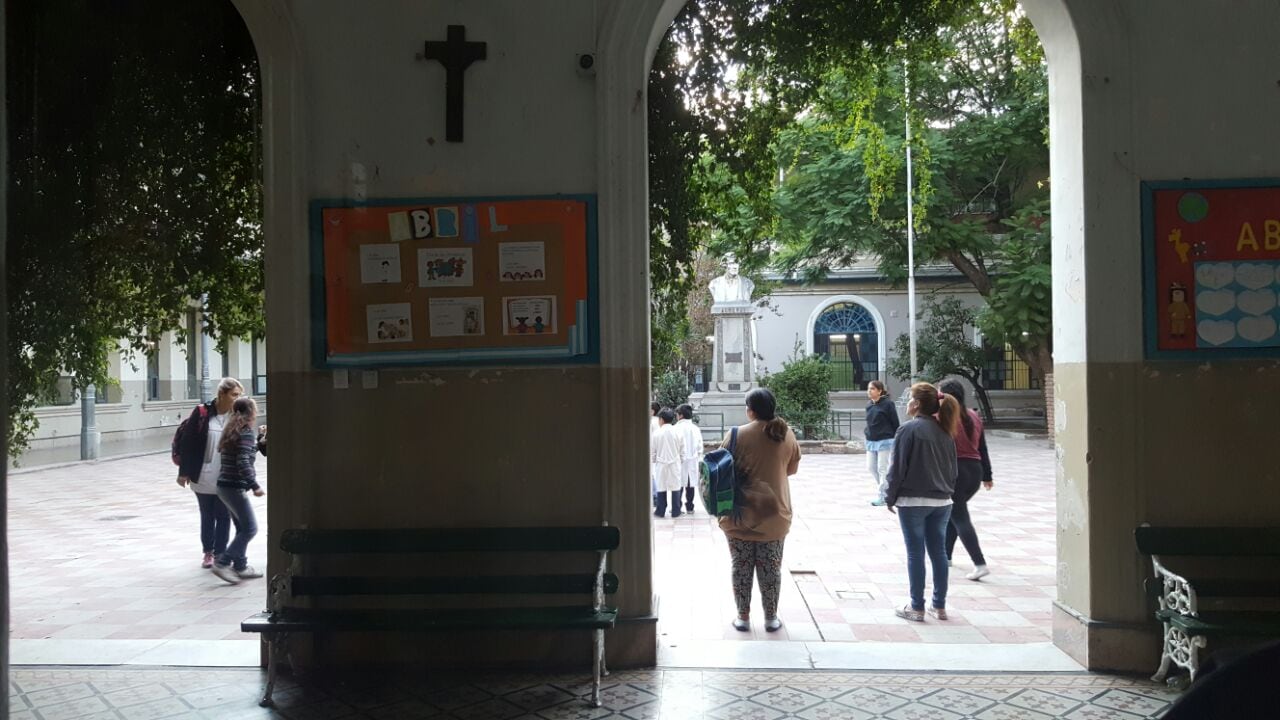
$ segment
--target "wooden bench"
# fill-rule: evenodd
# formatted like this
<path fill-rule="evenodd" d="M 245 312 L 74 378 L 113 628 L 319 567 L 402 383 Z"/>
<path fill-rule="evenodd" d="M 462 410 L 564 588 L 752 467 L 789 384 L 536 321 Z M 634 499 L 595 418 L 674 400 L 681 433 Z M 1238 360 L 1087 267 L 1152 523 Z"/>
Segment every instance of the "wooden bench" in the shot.
<path fill-rule="evenodd" d="M 607 674 L 604 658 L 604 631 L 616 625 L 617 609 L 604 606 L 605 595 L 617 592 L 618 578 L 606 571 L 608 552 L 617 548 L 621 539 L 617 527 L 578 527 L 425 529 L 288 529 L 282 534 L 279 547 L 293 557 L 289 571 L 273 577 L 270 587 L 271 609 L 242 621 L 242 632 L 262 633 L 269 641 L 268 682 L 261 706 L 271 706 L 280 653 L 291 634 L 342 631 L 426 631 L 491 628 L 510 629 L 587 629 L 594 634 L 592 703 L 599 708 L 601 674 Z M 504 575 L 460 575 L 416 574 L 367 576 L 304 574 L 302 557 L 344 555 L 368 562 L 378 555 L 454 553 L 465 560 L 468 555 L 501 553 L 531 559 L 536 554 L 599 553 L 594 572 L 555 574 L 533 572 Z M 449 603 L 449 608 L 425 604 L 416 608 L 314 608 L 320 598 L 342 596 L 465 596 L 466 602 Z M 590 595 L 590 601 L 572 605 L 476 607 L 476 596 L 580 595 Z"/>
<path fill-rule="evenodd" d="M 1270 527 L 1155 527 L 1144 525 L 1134 530 L 1138 551 L 1151 556 L 1155 576 L 1146 581 L 1147 594 L 1158 601 L 1155 616 L 1163 625 L 1162 657 L 1159 669 L 1152 679 L 1158 682 L 1164 680 L 1174 665 L 1187 669 L 1193 681 L 1200 665 L 1199 651 L 1207 647 L 1209 637 L 1280 638 L 1280 610 L 1219 609 L 1233 600 L 1280 601 L 1280 576 L 1266 572 L 1251 572 L 1224 567 L 1224 558 L 1280 558 L 1280 528 Z M 1165 559 L 1170 557 L 1203 558 L 1216 561 L 1215 565 L 1206 565 L 1193 576 L 1188 572 L 1173 572 Z"/>

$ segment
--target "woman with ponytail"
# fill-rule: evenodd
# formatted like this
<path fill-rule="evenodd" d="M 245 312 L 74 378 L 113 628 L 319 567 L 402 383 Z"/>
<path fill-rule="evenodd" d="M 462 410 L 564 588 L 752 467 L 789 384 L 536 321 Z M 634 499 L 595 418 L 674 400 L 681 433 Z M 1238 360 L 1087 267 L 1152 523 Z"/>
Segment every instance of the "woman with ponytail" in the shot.
<path fill-rule="evenodd" d="M 924 602 L 925 554 L 930 558 L 933 578 L 933 595 L 928 614 L 940 620 L 947 620 L 946 601 L 949 568 L 945 550 L 946 533 L 951 513 L 957 474 L 956 446 L 954 438 L 960 426 L 961 408 L 956 399 L 942 393 L 929 383 L 916 383 L 911 388 L 907 413 L 912 419 L 902 425 L 896 433 L 885 501 L 891 513 L 897 511 L 907 553 L 910 603 L 894 613 L 900 618 L 923 623 L 926 610 Z"/>
<path fill-rule="evenodd" d="M 979 415 L 965 406 L 965 387 L 958 380 L 950 379 L 939 384 L 940 390 L 945 394 L 956 399 L 961 409 L 962 430 L 955 437 L 957 456 L 958 472 L 952 510 L 947 532 L 946 553 L 950 564 L 957 538 L 961 541 L 974 565 L 974 570 L 965 577 L 971 580 L 978 580 L 990 574 L 968 509 L 968 503 L 978 491 L 980 485 L 989 491 L 994 485 L 989 454 L 985 439 L 983 422 Z"/>
<path fill-rule="evenodd" d="M 733 443 L 734 470 L 740 479 L 734 514 L 720 518 L 719 523 L 728 540 L 732 563 L 732 584 L 738 616 L 732 625 L 740 631 L 750 631 L 749 613 L 754 573 L 760 585 L 766 632 L 774 632 L 782 626 L 777 611 L 781 582 L 781 569 L 784 539 L 790 528 L 792 512 L 788 477 L 797 471 L 801 452 L 794 434 L 783 419 L 776 416 L 776 400 L 768 389 L 756 388 L 746 395 L 746 413 L 750 422 L 735 429 L 736 443 L 727 435 L 721 447 L 728 448 Z"/>

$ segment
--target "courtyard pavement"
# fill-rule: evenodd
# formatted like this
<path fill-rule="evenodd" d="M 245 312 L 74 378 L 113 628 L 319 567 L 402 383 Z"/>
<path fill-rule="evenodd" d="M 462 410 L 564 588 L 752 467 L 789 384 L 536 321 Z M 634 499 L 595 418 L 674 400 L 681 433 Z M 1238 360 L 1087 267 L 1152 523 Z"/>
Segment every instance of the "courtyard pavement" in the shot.
<path fill-rule="evenodd" d="M 252 664 L 256 662 L 258 641 L 239 632 L 240 621 L 265 607 L 265 579 L 255 579 L 231 586 L 200 567 L 199 511 L 192 492 L 175 484 L 176 469 L 166 453 L 18 472 L 8 477 L 9 504 L 10 620 L 14 662 L 85 662 L 88 656 L 107 664 L 126 661 L 167 663 L 199 652 L 200 664 Z M 249 548 L 249 562 L 262 571 L 265 565 L 266 497 L 252 499 L 261 530 Z M 265 459 L 257 462 L 260 483 L 269 490 Z"/>
<path fill-rule="evenodd" d="M 753 631 L 740 633 L 728 624 L 736 614 L 730 588 L 729 554 L 724 536 L 701 509 L 677 518 L 654 519 L 656 579 L 660 640 L 666 647 L 687 645 L 689 640 L 725 640 L 995 644 L 1048 643 L 1051 632 L 1051 604 L 1056 592 L 1054 452 L 1048 440 L 989 438 L 995 489 L 981 492 L 969 504 L 991 574 L 977 583 L 963 578 L 973 567 L 961 544 L 957 544 L 951 574 L 947 622 L 907 623 L 892 614 L 907 601 L 905 550 L 896 515 L 868 503 L 876 495 L 863 455 L 809 455 L 802 458 L 798 474 L 791 479 L 794 519 L 784 550 L 783 587 L 779 611 L 785 627 L 777 633 L 765 633 L 757 591 L 753 600 Z"/>
<path fill-rule="evenodd" d="M 971 505 L 992 573 L 979 583 L 962 578 L 971 568 L 958 546 L 946 623 L 908 624 L 891 614 L 906 600 L 905 558 L 896 516 L 869 505 L 873 489 L 862 455 L 808 455 L 791 483 L 796 517 L 786 548 L 780 633 L 764 633 L 756 599 L 755 628 L 740 634 L 728 625 L 733 613 L 725 538 L 702 511 L 675 519 L 653 519 L 660 644 L 667 665 L 779 666 L 777 652 L 763 660 L 739 654 L 732 665 L 723 656 L 702 659 L 690 655 L 699 640 L 736 643 L 739 648 L 778 642 L 957 644 L 955 668 L 974 644 L 1048 644 L 1051 602 L 1055 592 L 1053 451 L 1045 440 L 990 439 L 996 485 Z M 257 640 L 239 632 L 239 622 L 265 606 L 265 580 L 248 581 L 231 587 L 199 567 L 198 510 L 191 492 L 174 484 L 174 468 L 166 454 L 32 470 L 10 476 L 11 634 L 15 663 L 256 664 Z M 269 497 L 255 500 L 261 533 L 250 547 L 250 562 L 262 568 L 266 541 L 265 504 Z M 863 662 L 897 666 L 863 650 Z"/>

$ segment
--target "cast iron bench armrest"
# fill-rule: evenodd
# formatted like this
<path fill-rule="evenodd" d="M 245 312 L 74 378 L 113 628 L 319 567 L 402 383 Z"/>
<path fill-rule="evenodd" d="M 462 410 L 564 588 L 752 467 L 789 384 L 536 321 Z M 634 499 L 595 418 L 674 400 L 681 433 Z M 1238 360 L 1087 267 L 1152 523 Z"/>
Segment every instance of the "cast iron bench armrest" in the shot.
<path fill-rule="evenodd" d="M 1280 527 L 1192 528 L 1144 526 L 1135 529 L 1135 539 L 1138 551 L 1151 556 L 1154 577 L 1145 581 L 1147 593 L 1159 600 L 1155 616 L 1164 626 L 1161 665 L 1152 680 L 1160 682 L 1174 665 L 1186 668 L 1194 681 L 1199 665 L 1199 651 L 1207 646 L 1207 637 L 1234 635 L 1273 637 L 1280 636 L 1280 611 L 1201 611 L 1203 598 L 1280 598 L 1280 580 L 1269 577 L 1240 577 L 1248 571 L 1222 572 L 1219 577 L 1191 578 L 1168 569 L 1161 557 L 1252 558 L 1280 557 Z"/>
<path fill-rule="evenodd" d="M 1162 585 L 1158 599 L 1160 608 L 1182 614 L 1194 616 L 1198 613 L 1197 593 L 1191 582 L 1184 577 L 1165 568 L 1157 555 L 1152 555 L 1152 561 L 1156 578 Z"/>

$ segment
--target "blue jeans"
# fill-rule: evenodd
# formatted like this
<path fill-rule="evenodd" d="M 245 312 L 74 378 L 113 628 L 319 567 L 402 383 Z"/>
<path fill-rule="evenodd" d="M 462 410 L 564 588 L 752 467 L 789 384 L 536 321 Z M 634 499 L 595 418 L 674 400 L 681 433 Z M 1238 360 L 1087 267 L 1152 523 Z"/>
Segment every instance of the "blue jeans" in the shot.
<path fill-rule="evenodd" d="M 247 547 L 258 531 L 255 514 L 250 501 L 249 491 L 219 486 L 217 495 L 226 506 L 233 519 L 236 531 L 234 537 L 226 549 L 215 561 L 221 566 L 232 565 L 235 570 L 243 570 L 247 565 Z"/>
<path fill-rule="evenodd" d="M 936 507 L 898 507 L 897 511 L 906 547 L 911 607 L 915 610 L 924 610 L 925 553 L 927 553 L 932 564 L 933 578 L 933 592 L 932 603 L 934 608 L 945 608 L 949 571 L 945 548 L 946 534 L 952 505 Z"/>
<path fill-rule="evenodd" d="M 226 505 L 215 494 L 194 493 L 198 501 L 201 521 L 201 539 L 203 552 L 219 555 L 226 550 L 230 533 L 231 519 Z"/>
<path fill-rule="evenodd" d="M 877 486 L 878 499 L 883 502 L 886 498 L 888 483 L 888 471 L 891 464 L 894 440 L 888 440 L 870 441 L 866 443 L 868 469 Z"/>

